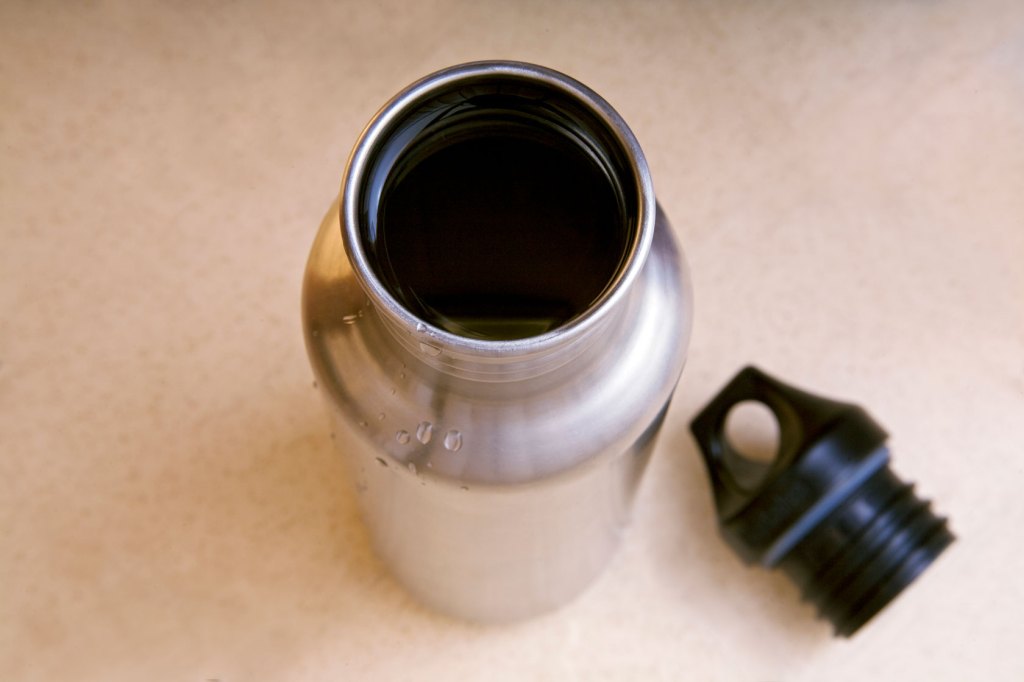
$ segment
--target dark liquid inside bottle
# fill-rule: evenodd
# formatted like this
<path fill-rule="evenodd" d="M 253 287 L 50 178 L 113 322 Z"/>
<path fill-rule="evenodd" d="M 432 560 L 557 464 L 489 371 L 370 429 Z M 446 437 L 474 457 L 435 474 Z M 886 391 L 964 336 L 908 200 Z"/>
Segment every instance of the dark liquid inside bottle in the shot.
<path fill-rule="evenodd" d="M 401 154 L 383 185 L 369 251 L 378 275 L 396 298 L 422 320 L 460 336 L 490 339 L 517 339 L 546 333 L 580 315 L 604 292 L 623 264 L 630 237 L 620 195 L 607 171 L 592 153 L 562 132 L 515 123 L 488 124 L 433 136 Z"/>

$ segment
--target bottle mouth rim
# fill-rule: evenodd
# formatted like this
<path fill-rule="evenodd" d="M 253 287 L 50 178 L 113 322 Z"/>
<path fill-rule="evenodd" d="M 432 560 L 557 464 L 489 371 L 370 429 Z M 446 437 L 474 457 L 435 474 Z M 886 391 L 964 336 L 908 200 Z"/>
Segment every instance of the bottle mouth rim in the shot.
<path fill-rule="evenodd" d="M 642 269 L 651 246 L 656 213 L 653 187 L 645 157 L 634 135 L 616 111 L 602 98 L 583 84 L 562 73 L 538 65 L 508 61 L 483 61 L 458 65 L 438 71 L 410 85 L 385 104 L 370 121 L 360 136 L 349 158 L 341 193 L 340 219 L 345 247 L 355 275 L 368 297 L 391 327 L 409 332 L 408 346 L 417 346 L 431 356 L 446 351 L 452 355 L 496 358 L 537 354 L 563 345 L 567 340 L 585 335 L 596 326 L 625 294 Z M 624 161 L 617 178 L 623 189 L 635 196 L 635 215 L 629 216 L 634 226 L 619 266 L 601 293 L 581 312 L 557 327 L 538 335 L 508 339 L 463 336 L 432 325 L 407 308 L 389 289 L 373 267 L 364 235 L 361 203 L 374 168 L 376 153 L 396 135 L 397 126 L 425 103 L 473 84 L 485 83 L 489 80 L 518 82 L 551 91 L 582 109 L 601 129 L 604 144 L 616 147 L 609 151 Z"/>

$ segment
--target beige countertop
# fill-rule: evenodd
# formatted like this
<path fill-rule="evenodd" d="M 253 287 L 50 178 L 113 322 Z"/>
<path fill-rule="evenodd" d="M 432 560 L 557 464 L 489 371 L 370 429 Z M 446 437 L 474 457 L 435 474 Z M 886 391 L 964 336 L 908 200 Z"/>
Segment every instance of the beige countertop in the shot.
<path fill-rule="evenodd" d="M 439 2 L 409 4 L 6 2 L 0 6 L 0 638 L 0 680 L 682 680 L 1024 680 L 1024 537 L 1024 6 L 1016 2 L 769 3 Z M 299 288 L 306 255 L 355 137 L 379 105 L 411 80 L 454 62 L 497 57 L 533 61 L 568 72 L 603 94 L 634 128 L 649 158 L 657 191 L 692 264 L 697 313 L 689 361 L 621 550 L 593 588 L 561 611 L 513 626 L 480 628 L 439 617 L 413 604 L 372 555 L 306 359 L 299 323 Z M 863 403 L 890 432 L 896 469 L 949 516 L 960 540 L 916 583 L 851 641 L 836 640 L 783 576 L 743 566 L 718 538 L 702 465 L 686 430 L 690 418 L 740 366 L 751 362 L 811 390 Z"/>

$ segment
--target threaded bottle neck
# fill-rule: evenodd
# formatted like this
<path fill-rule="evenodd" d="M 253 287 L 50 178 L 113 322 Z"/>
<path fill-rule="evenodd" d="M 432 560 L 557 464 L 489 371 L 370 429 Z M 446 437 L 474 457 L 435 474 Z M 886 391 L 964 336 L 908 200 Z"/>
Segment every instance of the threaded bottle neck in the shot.
<path fill-rule="evenodd" d="M 346 250 L 358 280 L 386 327 L 404 347 L 436 370 L 464 378 L 499 381 L 527 378 L 562 366 L 605 326 L 643 268 L 654 235 L 655 205 L 647 164 L 635 138 L 617 113 L 594 92 L 565 75 L 533 65 L 510 62 L 478 62 L 443 70 L 410 86 L 385 106 L 367 127 L 350 157 L 342 192 L 341 221 Z"/>

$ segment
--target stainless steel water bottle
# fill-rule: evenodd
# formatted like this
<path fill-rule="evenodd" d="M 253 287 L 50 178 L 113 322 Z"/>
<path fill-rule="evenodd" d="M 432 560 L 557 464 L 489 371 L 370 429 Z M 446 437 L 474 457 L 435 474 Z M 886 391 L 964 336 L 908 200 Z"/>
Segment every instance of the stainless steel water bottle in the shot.
<path fill-rule="evenodd" d="M 351 468 L 361 508 L 376 549 L 399 581 L 420 600 L 446 613 L 477 621 L 508 621 L 563 605 L 597 577 L 619 542 L 638 484 L 683 366 L 692 320 L 691 292 L 684 261 L 655 198 L 647 164 L 634 135 L 615 111 L 593 91 L 559 72 L 518 62 L 477 62 L 445 69 L 410 85 L 382 108 L 363 131 L 348 162 L 339 199 L 326 214 L 311 250 L 303 287 L 304 332 L 314 373 L 327 399 L 337 443 Z"/>

